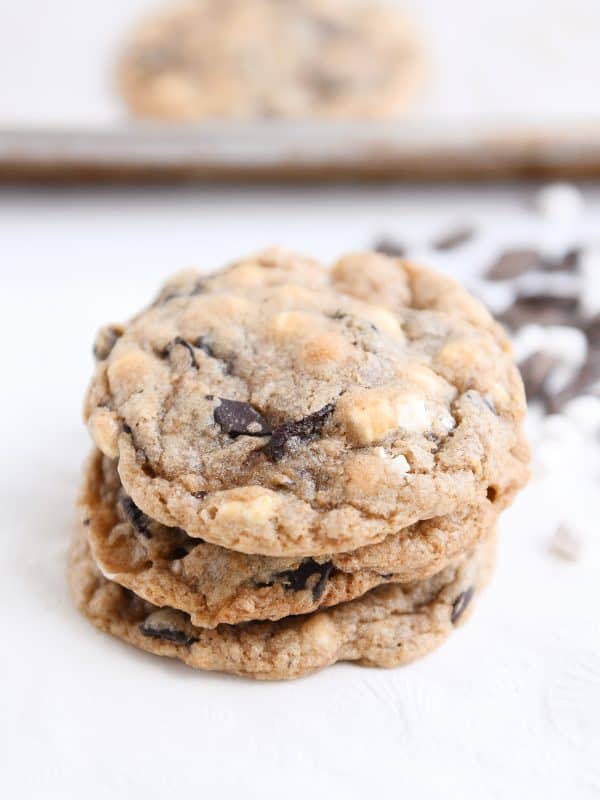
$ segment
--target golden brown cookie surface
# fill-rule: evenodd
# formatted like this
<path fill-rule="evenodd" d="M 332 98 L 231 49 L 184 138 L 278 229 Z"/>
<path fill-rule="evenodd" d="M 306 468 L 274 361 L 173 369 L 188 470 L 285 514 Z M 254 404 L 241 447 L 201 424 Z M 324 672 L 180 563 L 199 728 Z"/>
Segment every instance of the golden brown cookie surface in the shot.
<path fill-rule="evenodd" d="M 142 511 L 166 526 L 183 528 L 187 534 L 241 552 L 277 556 L 320 556 L 373 544 L 419 520 L 442 516 L 499 496 L 506 485 L 523 483 L 527 454 L 520 431 L 525 407 L 522 384 L 506 336 L 485 310 L 451 279 L 402 260 L 364 252 L 340 259 L 331 273 L 309 259 L 274 249 L 236 263 L 211 276 L 188 272 L 168 282 L 155 303 L 126 324 L 104 331 L 96 344 L 97 368 L 86 401 L 86 417 L 94 442 L 105 455 L 117 460 L 124 489 Z"/>
<path fill-rule="evenodd" d="M 419 77 L 421 57 L 416 36 L 404 18 L 396 10 L 379 3 L 326 0 L 194 0 L 163 11 L 140 26 L 128 47 L 120 67 L 120 83 L 125 99 L 134 112 L 140 116 L 174 120 L 196 120 L 208 118 L 312 117 L 349 118 L 392 116 L 402 111 Z"/>

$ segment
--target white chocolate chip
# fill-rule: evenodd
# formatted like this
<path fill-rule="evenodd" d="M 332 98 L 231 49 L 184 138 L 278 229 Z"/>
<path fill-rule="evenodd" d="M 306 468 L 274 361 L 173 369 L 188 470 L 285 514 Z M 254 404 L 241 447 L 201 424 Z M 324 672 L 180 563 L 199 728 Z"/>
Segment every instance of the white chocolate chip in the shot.
<path fill-rule="evenodd" d="M 200 515 L 203 520 L 208 522 L 212 519 L 218 524 L 222 525 L 252 528 L 263 526 L 273 515 L 276 503 L 272 493 L 257 487 L 247 487 L 243 490 L 229 490 L 227 498 L 214 508 L 209 507 L 202 510 Z"/>
<path fill-rule="evenodd" d="M 115 413 L 106 408 L 100 408 L 95 410 L 88 420 L 88 428 L 94 442 L 104 455 L 111 459 L 115 459 L 119 456 L 118 443 L 118 439 L 121 429 Z"/>
<path fill-rule="evenodd" d="M 302 629 L 303 635 L 318 652 L 329 655 L 333 655 L 339 646 L 339 636 L 336 628 L 331 619 L 322 613 L 318 613 L 307 620 Z"/>
<path fill-rule="evenodd" d="M 396 419 L 397 427 L 409 433 L 421 433 L 428 429 L 431 425 L 431 416 L 428 412 L 425 402 L 421 397 L 416 396 L 408 397 L 398 399 L 396 405 Z"/>
<path fill-rule="evenodd" d="M 375 448 L 373 452 L 384 462 L 385 466 L 399 476 L 407 474 L 410 472 L 410 465 L 405 456 L 401 454 L 393 456 L 387 452 L 382 446 Z"/>

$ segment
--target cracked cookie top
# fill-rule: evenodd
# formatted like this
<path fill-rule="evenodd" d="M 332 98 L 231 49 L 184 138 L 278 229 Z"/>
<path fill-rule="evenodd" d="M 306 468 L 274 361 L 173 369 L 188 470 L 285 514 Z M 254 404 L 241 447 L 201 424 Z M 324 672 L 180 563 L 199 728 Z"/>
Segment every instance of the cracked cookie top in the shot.
<path fill-rule="evenodd" d="M 333 0 L 196 0 L 178 5 L 148 18 L 136 31 L 120 64 L 120 83 L 124 97 L 134 112 L 140 116 L 178 120 L 213 118 L 321 117 L 328 118 L 387 117 L 401 112 L 421 73 L 421 55 L 417 36 L 399 11 L 376 2 Z"/>
<path fill-rule="evenodd" d="M 233 264 L 210 276 L 191 271 L 172 278 L 152 305 L 127 323 L 102 329 L 95 344 L 96 370 L 86 401 L 85 414 L 94 442 L 105 455 L 118 461 L 119 474 L 126 492 L 143 512 L 165 525 L 181 527 L 191 536 L 246 553 L 303 556 L 339 552 L 382 540 L 385 536 L 420 519 L 451 513 L 462 505 L 494 497 L 509 475 L 517 473 L 528 458 L 520 430 L 525 406 L 522 386 L 506 336 L 485 310 L 451 279 L 403 260 L 371 253 L 345 255 L 329 272 L 313 260 L 274 248 Z"/>

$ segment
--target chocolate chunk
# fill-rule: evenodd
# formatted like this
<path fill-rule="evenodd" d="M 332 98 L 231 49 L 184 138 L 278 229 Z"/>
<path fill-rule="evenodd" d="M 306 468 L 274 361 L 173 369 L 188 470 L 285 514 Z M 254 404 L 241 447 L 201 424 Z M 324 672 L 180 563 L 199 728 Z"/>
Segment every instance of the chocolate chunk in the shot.
<path fill-rule="evenodd" d="M 172 548 L 169 553 L 169 559 L 174 560 L 180 559 L 185 557 L 193 551 L 196 547 L 205 543 L 204 539 L 190 537 L 182 528 L 171 528 L 169 532 L 174 540 Z"/>
<path fill-rule="evenodd" d="M 385 580 L 388 580 L 392 578 L 394 573 L 377 573 L 379 576 L 380 577 Z"/>
<path fill-rule="evenodd" d="M 302 562 L 300 566 L 295 570 L 285 571 L 276 575 L 276 578 L 282 582 L 286 588 L 296 592 L 306 589 L 309 579 L 314 575 L 319 575 L 318 580 L 313 584 L 312 591 L 313 600 L 317 601 L 323 596 L 328 579 L 333 569 L 333 565 L 331 561 L 320 564 L 314 560 L 309 558 Z"/>
<path fill-rule="evenodd" d="M 587 358 L 579 372 L 573 381 L 562 391 L 553 397 L 548 399 L 547 403 L 549 413 L 558 413 L 567 402 L 582 394 L 593 393 L 598 394 L 598 390 L 594 388 L 600 385 L 600 348 L 594 347 L 588 353 Z"/>
<path fill-rule="evenodd" d="M 373 246 L 374 251 L 387 256 L 400 258 L 406 254 L 406 250 L 405 246 L 396 240 L 388 237 L 382 237 L 375 242 Z"/>
<path fill-rule="evenodd" d="M 544 325 L 563 325 L 576 326 L 578 321 L 578 303 L 577 298 L 538 294 L 519 298 L 510 308 L 498 315 L 498 319 L 512 328 L 517 330 L 524 325 L 532 323 Z"/>
<path fill-rule="evenodd" d="M 493 399 L 486 395 L 481 395 L 481 398 L 484 404 L 491 412 L 497 416 L 498 413 Z"/>
<path fill-rule="evenodd" d="M 299 420 L 285 423 L 278 427 L 273 431 L 271 439 L 269 443 L 264 449 L 266 455 L 274 461 L 280 460 L 284 455 L 287 442 L 291 439 L 297 437 L 301 439 L 308 439 L 313 436 L 319 435 L 328 418 L 333 412 L 335 407 L 333 403 L 329 403 L 317 411 Z"/>
<path fill-rule="evenodd" d="M 194 346 L 203 351 L 207 355 L 211 358 L 215 358 L 214 352 L 211 347 L 207 342 L 205 337 L 201 336 L 198 336 L 194 343 Z"/>
<path fill-rule="evenodd" d="M 264 436 L 271 433 L 271 426 L 256 409 L 248 403 L 224 398 L 220 398 L 220 405 L 214 409 L 214 420 L 221 427 L 222 431 L 234 437 L 241 435 L 254 436 Z"/>
<path fill-rule="evenodd" d="M 98 360 L 105 360 L 110 354 L 116 342 L 121 335 L 121 331 L 112 326 L 108 326 L 101 328 L 96 337 L 93 349 L 93 355 Z"/>
<path fill-rule="evenodd" d="M 540 267 L 543 262 L 543 258 L 538 251 L 531 249 L 516 249 L 506 251 L 500 255 L 488 270 L 485 276 L 490 280 L 497 280 L 499 281 L 511 279 Z"/>
<path fill-rule="evenodd" d="M 600 314 L 593 317 L 585 323 L 583 330 L 591 347 L 600 348 Z"/>
<path fill-rule="evenodd" d="M 451 621 L 454 625 L 458 621 L 465 611 L 469 604 L 474 594 L 474 588 L 471 587 L 459 595 L 455 600 L 452 607 L 451 617 Z"/>
<path fill-rule="evenodd" d="M 205 280 L 198 280 L 191 288 L 186 291 L 185 289 L 178 290 L 164 291 L 157 297 L 152 306 L 155 307 L 163 305 L 174 299 L 182 297 L 189 297 L 201 294 L 205 291 Z"/>
<path fill-rule="evenodd" d="M 548 272 L 572 272 L 577 269 L 582 252 L 582 249 L 578 247 L 574 247 L 567 250 L 561 257 L 554 259 L 546 259 L 542 265 L 544 270 Z"/>
<path fill-rule="evenodd" d="M 465 244 L 475 236 L 475 229 L 469 226 L 465 226 L 449 232 L 437 238 L 432 244 L 434 249 L 440 251 L 449 251 Z"/>
<path fill-rule="evenodd" d="M 153 614 L 147 620 L 139 625 L 140 632 L 145 636 L 188 646 L 198 641 L 198 638 L 188 634 L 184 631 L 170 626 L 161 621 L 155 624 L 152 620 Z"/>
<path fill-rule="evenodd" d="M 178 335 L 174 340 L 167 345 L 162 353 L 163 357 L 168 357 L 176 346 L 182 346 L 186 348 L 190 356 L 192 366 L 197 369 L 197 364 L 193 347 L 188 341 Z"/>
<path fill-rule="evenodd" d="M 130 497 L 125 496 L 120 501 L 121 508 L 127 520 L 133 527 L 135 531 L 146 538 L 152 538 L 152 534 L 148 528 L 151 521 L 137 506 Z"/>
<path fill-rule="evenodd" d="M 348 89 L 350 82 L 346 77 L 328 73 L 323 70 L 315 69 L 311 69 L 305 76 L 305 80 L 308 87 L 315 93 L 324 98 L 333 98 L 337 95 Z"/>
<path fill-rule="evenodd" d="M 544 386 L 548 377 L 555 368 L 561 364 L 560 359 L 548 353 L 542 351 L 534 353 L 527 357 L 519 366 L 521 374 L 524 384 L 528 401 L 536 399 L 544 396 Z"/>

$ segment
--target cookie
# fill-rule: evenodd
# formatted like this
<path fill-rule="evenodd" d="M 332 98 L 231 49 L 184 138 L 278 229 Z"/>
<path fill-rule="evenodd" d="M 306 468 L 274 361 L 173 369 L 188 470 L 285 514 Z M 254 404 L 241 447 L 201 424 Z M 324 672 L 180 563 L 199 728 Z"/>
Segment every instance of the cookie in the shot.
<path fill-rule="evenodd" d="M 353 118 L 394 116 L 403 110 L 421 74 L 421 59 L 417 37 L 401 13 L 378 3 L 332 0 L 200 0 L 168 9 L 143 23 L 134 35 L 122 59 L 119 74 L 122 93 L 129 106 L 138 116 L 172 120 L 197 120 L 209 118 L 249 118 L 282 117 Z"/>
<path fill-rule="evenodd" d="M 481 306 L 451 279 L 403 260 L 372 253 L 349 254 L 329 272 L 314 261 L 275 249 L 241 261 L 209 277 L 190 271 L 168 283 L 154 304 L 125 325 L 103 330 L 96 344 L 97 368 L 87 397 L 85 414 L 94 442 L 105 455 L 118 461 L 119 476 L 128 495 L 145 514 L 169 527 L 181 527 L 190 535 L 236 551 L 274 556 L 316 556 L 358 549 L 420 521 L 499 497 L 507 482 L 522 483 L 528 454 L 520 431 L 525 409 L 523 386 L 504 332 Z"/>
<path fill-rule="evenodd" d="M 426 654 L 439 645 L 470 612 L 474 596 L 487 581 L 493 564 L 494 537 L 486 539 L 471 553 L 427 580 L 404 584 L 392 584 L 375 588 L 361 598 L 313 614 L 291 617 L 275 622 L 251 622 L 238 625 L 221 625 L 212 630 L 193 626 L 186 614 L 172 609 L 160 609 L 142 600 L 130 591 L 103 577 L 93 562 L 83 527 L 77 535 L 72 548 L 69 576 L 76 604 L 95 626 L 144 650 L 178 659 L 195 668 L 206 670 L 218 670 L 259 679 L 285 679 L 299 677 L 339 661 L 355 661 L 364 665 L 387 667 L 402 665 Z"/>
<path fill-rule="evenodd" d="M 168 606 L 187 612 L 194 625 L 209 629 L 221 623 L 235 623 L 264 619 L 276 620 L 287 616 L 307 613 L 350 600 L 383 583 L 421 580 L 439 572 L 449 563 L 474 546 L 495 524 L 500 508 L 509 502 L 511 489 L 495 503 L 485 500 L 481 507 L 467 508 L 449 516 L 420 522 L 387 538 L 380 543 L 351 552 L 298 560 L 237 553 L 190 537 L 179 528 L 168 528 L 144 515 L 123 491 L 114 462 L 96 452 L 88 462 L 82 495 L 82 518 L 86 524 L 92 556 L 104 575 L 157 606 Z"/>

